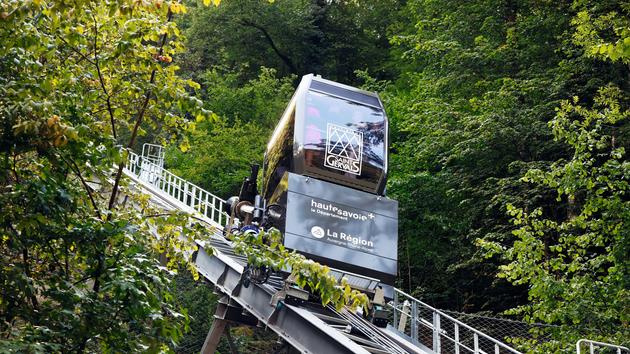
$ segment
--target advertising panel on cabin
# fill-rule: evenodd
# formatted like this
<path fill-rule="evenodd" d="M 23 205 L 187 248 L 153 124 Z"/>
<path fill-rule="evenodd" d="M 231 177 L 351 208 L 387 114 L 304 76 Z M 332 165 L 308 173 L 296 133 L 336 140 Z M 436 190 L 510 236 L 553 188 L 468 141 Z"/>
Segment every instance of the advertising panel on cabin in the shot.
<path fill-rule="evenodd" d="M 389 283 L 394 280 L 397 270 L 397 202 L 392 200 L 367 193 L 343 187 L 330 183 L 293 174 L 289 174 L 287 202 L 287 214 L 284 245 L 317 258 L 325 258 L 328 264 L 336 268 L 373 277 Z"/>

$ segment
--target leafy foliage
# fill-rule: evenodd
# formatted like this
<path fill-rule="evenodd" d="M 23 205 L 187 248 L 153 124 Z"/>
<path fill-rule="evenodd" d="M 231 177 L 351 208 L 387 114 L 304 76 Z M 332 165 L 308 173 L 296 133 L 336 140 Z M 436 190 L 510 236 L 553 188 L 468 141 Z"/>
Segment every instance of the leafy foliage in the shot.
<path fill-rule="evenodd" d="M 368 301 L 367 296 L 359 291 L 351 289 L 345 278 L 341 278 L 340 285 L 335 277 L 329 273 L 329 268 L 311 260 L 300 254 L 286 249 L 282 243 L 282 235 L 276 228 L 256 234 L 250 233 L 230 235 L 234 242 L 234 248 L 236 252 L 247 256 L 248 264 L 255 267 L 265 266 L 277 271 L 289 268 L 297 284 L 302 288 L 307 289 L 320 296 L 323 305 L 331 303 L 339 309 L 345 306 L 349 306 L 353 308 L 362 307 L 367 311 Z"/>
<path fill-rule="evenodd" d="M 511 314 L 558 325 L 555 339 L 536 351 L 560 352 L 582 332 L 596 339 L 622 342 L 627 334 L 627 194 L 629 9 L 627 2 L 578 0 L 568 2 L 514 1 L 279 1 L 235 0 L 208 9 L 193 1 L 6 1 L 0 4 L 0 204 L 1 253 L 0 351 L 161 351 L 182 335 L 187 320 L 170 293 L 170 271 L 186 264 L 191 238 L 198 231 L 183 214 L 166 214 L 150 208 L 146 197 L 136 196 L 121 174 L 126 148 L 146 142 L 178 142 L 168 151 L 167 164 L 184 177 L 225 197 L 236 193 L 250 163 L 261 160 L 267 137 L 289 98 L 296 75 L 313 72 L 351 85 L 365 79 L 366 87 L 381 91 L 390 120 L 392 148 L 388 193 L 400 201 L 400 287 L 438 306 L 457 310 L 495 312 L 517 307 Z M 252 262 L 278 267 L 292 263 L 301 286 L 324 290 L 323 301 L 354 302 L 355 297 L 326 276 L 325 268 L 279 249 L 279 243 L 267 250 L 258 238 L 238 241 Z M 149 235 L 149 227 L 158 229 L 165 235 L 158 240 Z M 170 264 L 158 264 L 157 254 L 169 254 Z M 196 81 L 181 78 L 178 65 Z M 187 33 L 186 52 L 180 34 Z"/>
<path fill-rule="evenodd" d="M 186 10 L 177 2 L 121 2 L 91 1 L 60 2 L 56 1 L 10 1 L 1 3 L 0 36 L 0 140 L 2 158 L 0 228 L 0 280 L 1 284 L 0 311 L 0 351 L 57 352 L 103 351 L 107 352 L 164 351 L 181 337 L 187 314 L 176 307 L 169 289 L 170 277 L 177 264 L 186 264 L 194 231 L 185 215 L 173 214 L 162 215 L 148 205 L 148 197 L 137 195 L 124 179 L 122 173 L 126 153 L 118 144 L 132 147 L 144 124 L 163 128 L 164 138 L 173 139 L 195 126 L 185 115 L 204 117 L 208 115 L 191 92 L 199 85 L 177 76 L 172 57 L 183 50 L 177 25 L 171 21 L 172 15 Z M 165 231 L 159 240 L 151 235 L 150 227 Z M 159 253 L 171 260 L 166 268 L 158 261 Z"/>
<path fill-rule="evenodd" d="M 275 68 L 281 76 L 296 75 L 300 76 L 310 73 L 320 74 L 328 78 L 349 83 L 356 82 L 354 70 L 368 68 L 380 77 L 390 77 L 396 69 L 389 60 L 389 44 L 386 31 L 389 24 L 396 21 L 399 2 L 391 0 L 348 1 L 300 0 L 277 0 L 270 2 L 255 0 L 233 0 L 217 8 L 200 9 L 191 13 L 189 18 L 184 19 L 190 52 L 185 69 L 195 76 L 203 73 L 210 68 L 216 68 L 241 75 L 241 84 L 256 77 L 261 67 Z"/>
<path fill-rule="evenodd" d="M 505 212 L 508 203 L 529 207 L 555 205 L 555 196 L 545 185 L 523 185 L 519 180 L 529 169 L 544 166 L 553 161 L 570 156 L 570 150 L 560 141 L 553 140 L 547 123 L 553 119 L 562 100 L 575 95 L 592 98 L 600 87 L 609 83 L 621 85 L 629 70 L 621 64 L 595 62 L 583 53 L 572 25 L 579 12 L 588 7 L 595 17 L 620 6 L 614 0 L 601 7 L 588 2 L 554 3 L 533 1 L 509 2 L 456 2 L 410 1 L 404 9 L 412 24 L 391 38 L 401 54 L 401 65 L 405 70 L 398 80 L 389 84 L 383 95 L 391 122 L 394 141 L 389 192 L 401 201 L 401 226 L 400 235 L 401 285 L 438 306 L 467 311 L 502 311 L 528 302 L 526 287 L 496 277 L 501 260 L 497 257 L 485 258 L 475 244 L 478 238 L 508 244 L 512 241 L 512 228 Z"/>
<path fill-rule="evenodd" d="M 406 10 L 415 26 L 392 38 L 403 52 L 402 61 L 409 69 L 397 82 L 389 86 L 384 96 L 392 124 L 395 145 L 392 159 L 390 192 L 401 201 L 401 263 L 402 284 L 418 295 L 431 300 L 438 306 L 470 311 L 506 309 L 525 300 L 522 290 L 495 279 L 496 263 L 479 258 L 473 241 L 480 237 L 509 238 L 508 219 L 503 212 L 506 201 L 513 197 L 529 200 L 541 192 L 519 187 L 518 180 L 527 167 L 541 158 L 552 158 L 563 153 L 557 144 L 551 143 L 546 123 L 554 114 L 554 105 L 568 90 L 564 80 L 576 68 L 558 69 L 563 54 L 557 51 L 563 44 L 562 35 L 571 18 L 554 4 L 500 4 L 494 1 L 437 3 L 430 1 L 409 2 Z M 423 254 L 422 260 L 413 261 L 416 253 Z"/>
<path fill-rule="evenodd" d="M 561 208 L 546 210 L 540 207 L 529 211 L 509 205 L 509 211 L 519 229 L 513 232 L 517 240 L 503 253 L 510 263 L 501 267 L 501 276 L 516 284 L 528 284 L 531 302 L 512 311 L 523 314 L 527 320 L 563 325 L 561 331 L 562 341 L 546 343 L 536 350 L 548 352 L 571 348 L 570 344 L 587 334 L 589 338 L 624 343 L 629 335 L 627 307 L 629 302 L 627 269 L 629 265 L 628 223 L 630 219 L 630 203 L 626 195 L 630 185 L 627 177 L 630 165 L 625 156 L 625 147 L 615 142 L 619 129 L 628 128 L 629 110 L 623 108 L 627 100 L 617 88 L 609 87 L 602 90 L 596 98 L 594 109 L 587 109 L 577 104 L 577 99 L 563 102 L 556 117 L 550 124 L 556 138 L 569 144 L 574 150 L 574 156 L 568 161 L 561 160 L 553 163 L 548 171 L 533 168 L 522 178 L 525 182 L 542 185 L 557 190 L 557 201 L 566 201 Z M 495 243 L 485 246 L 499 252 L 503 247 Z"/>
<path fill-rule="evenodd" d="M 630 129 L 628 103 L 628 96 L 616 86 L 610 85 L 599 90 L 592 108 L 584 108 L 576 95 L 571 101 L 563 101 L 554 119 L 549 124 L 556 139 L 569 145 L 573 153 L 571 159 L 554 161 L 547 169 L 532 169 L 521 179 L 525 182 L 543 186 L 555 191 L 557 203 L 546 207 L 539 206 L 531 211 L 508 204 L 508 209 L 518 230 L 513 231 L 517 241 L 509 248 L 497 243 L 481 243 L 491 252 L 502 253 L 509 263 L 501 267 L 500 275 L 515 284 L 528 284 L 530 303 L 516 308 L 511 312 L 522 314 L 527 320 L 558 324 L 554 331 L 558 340 L 538 345 L 528 343 L 539 352 L 559 352 L 571 350 L 571 343 L 585 336 L 601 340 L 626 344 L 629 333 L 627 312 L 628 297 L 628 228 L 630 205 L 626 194 L 629 188 L 628 173 L 630 165 L 625 154 L 629 146 L 626 138 Z M 578 26 L 574 41 L 586 48 L 586 55 L 599 57 L 606 60 L 627 62 L 628 56 L 621 47 L 594 43 L 603 41 L 595 29 L 601 30 L 613 25 L 621 43 L 627 34 L 624 28 L 624 21 L 617 19 L 617 12 L 611 11 L 592 20 L 588 11 L 596 8 L 587 8 L 578 13 L 573 23 Z"/>
<path fill-rule="evenodd" d="M 572 22 L 576 27 L 576 31 L 573 36 L 575 43 L 584 47 L 587 55 L 593 57 L 598 57 L 614 61 L 620 60 L 626 64 L 630 63 L 630 19 L 627 17 L 630 12 L 630 7 L 627 3 L 619 4 L 615 2 L 602 3 L 600 6 L 589 6 L 589 3 L 584 3 L 576 2 L 575 7 L 579 9 L 580 11 Z"/>

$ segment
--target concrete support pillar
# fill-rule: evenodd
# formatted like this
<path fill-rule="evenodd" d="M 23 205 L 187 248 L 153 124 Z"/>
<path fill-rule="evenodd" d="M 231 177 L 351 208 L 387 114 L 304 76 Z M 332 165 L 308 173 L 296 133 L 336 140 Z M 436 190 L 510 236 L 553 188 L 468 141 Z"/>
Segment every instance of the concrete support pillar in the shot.
<path fill-rule="evenodd" d="M 202 354 L 213 354 L 215 353 L 221 337 L 227 325 L 228 321 L 218 318 L 214 318 L 211 328 L 208 333 L 202 348 L 201 351 Z"/>

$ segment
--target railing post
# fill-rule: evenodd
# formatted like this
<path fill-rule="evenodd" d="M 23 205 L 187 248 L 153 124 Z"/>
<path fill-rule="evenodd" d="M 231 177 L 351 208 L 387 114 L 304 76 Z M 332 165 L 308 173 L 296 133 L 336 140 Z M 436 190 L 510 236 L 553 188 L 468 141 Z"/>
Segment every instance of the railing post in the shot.
<path fill-rule="evenodd" d="M 211 213 L 210 220 L 213 221 L 214 221 L 215 212 L 216 206 L 215 208 L 216 203 L 216 199 L 213 195 L 212 200 Z"/>
<path fill-rule="evenodd" d="M 474 333 L 474 354 L 479 354 L 479 341 L 478 334 L 476 333 Z"/>
<path fill-rule="evenodd" d="M 393 303 L 394 301 L 393 308 L 393 324 L 395 327 L 398 323 L 398 304 L 399 306 L 398 299 L 398 292 L 394 290 L 394 294 Z"/>
<path fill-rule="evenodd" d="M 402 311 L 399 323 L 398 324 L 398 330 L 402 333 L 406 332 L 405 331 L 406 324 L 408 317 L 409 319 L 410 302 L 406 299 L 403 304 Z"/>
<path fill-rule="evenodd" d="M 192 186 L 191 191 L 191 199 L 190 206 L 194 211 L 196 208 L 195 200 L 196 198 L 196 190 L 197 190 L 196 186 Z"/>
<path fill-rule="evenodd" d="M 160 168 L 157 170 L 159 171 L 158 176 L 158 183 L 157 185 L 159 190 L 164 190 L 161 188 L 164 188 L 164 171 Z"/>
<path fill-rule="evenodd" d="M 418 342 L 418 304 L 416 301 L 412 301 L 411 308 L 411 338 L 416 342 Z"/>
<path fill-rule="evenodd" d="M 208 205 L 208 193 L 204 193 L 205 195 L 204 212 L 204 217 L 207 217 Z"/>
<path fill-rule="evenodd" d="M 221 220 L 222 222 L 223 207 L 223 203 L 219 203 L 218 218 L 218 224 L 221 225 L 222 225 Z"/>
<path fill-rule="evenodd" d="M 455 354 L 460 354 L 460 348 L 459 343 L 460 345 L 459 338 L 459 325 L 456 323 L 454 323 L 454 342 Z"/>
<path fill-rule="evenodd" d="M 441 353 L 440 346 L 440 316 L 438 312 L 434 311 L 433 314 L 433 351 L 438 354 Z"/>
<path fill-rule="evenodd" d="M 158 175 L 157 171 L 156 170 L 156 166 L 152 163 L 149 160 L 150 172 L 150 177 L 151 175 L 150 183 L 155 186 L 157 185 Z"/>

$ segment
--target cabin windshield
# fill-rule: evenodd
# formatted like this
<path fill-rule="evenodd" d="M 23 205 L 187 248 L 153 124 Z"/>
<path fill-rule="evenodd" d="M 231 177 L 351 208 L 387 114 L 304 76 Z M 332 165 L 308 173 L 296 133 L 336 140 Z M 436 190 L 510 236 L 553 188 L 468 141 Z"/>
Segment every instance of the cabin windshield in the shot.
<path fill-rule="evenodd" d="M 345 99 L 310 90 L 306 96 L 306 107 L 304 121 L 303 143 L 305 158 L 305 167 L 309 170 L 317 169 L 344 175 L 348 178 L 377 183 L 383 174 L 386 149 L 385 144 L 385 118 L 381 109 L 361 104 Z"/>

